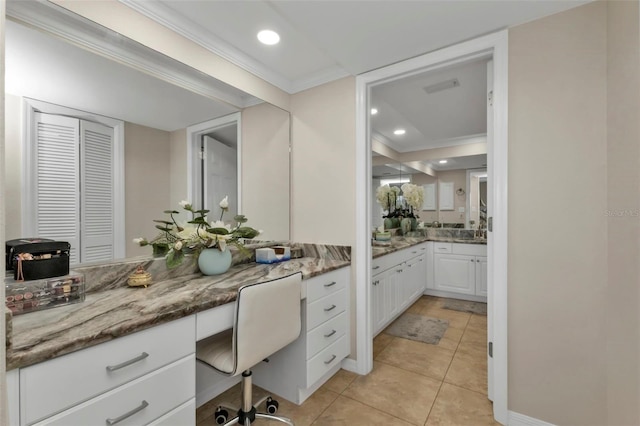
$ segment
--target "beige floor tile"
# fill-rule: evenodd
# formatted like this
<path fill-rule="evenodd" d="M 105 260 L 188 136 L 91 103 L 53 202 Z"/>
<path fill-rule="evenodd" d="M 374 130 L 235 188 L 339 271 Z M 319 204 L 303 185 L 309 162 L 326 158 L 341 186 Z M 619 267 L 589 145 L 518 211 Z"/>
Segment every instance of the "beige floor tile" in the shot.
<path fill-rule="evenodd" d="M 438 380 L 443 380 L 455 353 L 453 350 L 438 346 L 401 338 L 395 338 L 376 359 L 377 361 Z"/>
<path fill-rule="evenodd" d="M 457 311 L 435 307 L 428 307 L 422 310 L 421 313 L 422 315 L 440 319 L 445 319 L 449 321 L 449 327 L 461 329 L 465 329 L 469 320 L 471 316 L 471 313 Z"/>
<path fill-rule="evenodd" d="M 487 331 L 487 315 L 472 314 L 470 320 L 469 318 L 468 327 L 469 328 Z"/>
<path fill-rule="evenodd" d="M 445 383 L 440 390 L 425 426 L 442 426 L 446 425 L 467 426 L 471 426 L 500 425 L 493 420 L 492 405 L 485 395 Z"/>
<path fill-rule="evenodd" d="M 448 327 L 444 334 L 442 338 L 439 342 L 437 346 L 445 348 L 451 350 L 455 351 L 463 335 L 464 331 L 463 329 Z"/>
<path fill-rule="evenodd" d="M 322 414 L 313 424 L 313 426 L 404 426 L 408 426 L 411 424 L 388 414 L 349 398 L 339 396 Z"/>
<path fill-rule="evenodd" d="M 375 362 L 373 370 L 370 374 L 356 378 L 342 395 L 353 399 L 416 425 L 423 425 L 434 401 L 441 383 L 436 380 L 382 363 Z"/>
<path fill-rule="evenodd" d="M 483 347 L 472 344 L 461 343 L 458 348 L 444 380 L 445 383 L 449 383 L 466 389 L 482 393 L 487 395 L 487 365 L 486 352 Z"/>
<path fill-rule="evenodd" d="M 376 336 L 373 341 L 373 359 L 375 360 L 380 353 L 393 341 L 394 337 L 388 334 L 382 332 Z"/>
<path fill-rule="evenodd" d="M 358 374 L 341 369 L 322 386 L 324 389 L 340 394 L 345 390 L 358 375 Z"/>
<path fill-rule="evenodd" d="M 339 394 L 322 388 L 321 388 L 308 398 L 303 404 L 299 406 L 284 399 L 274 394 L 272 395 L 279 403 L 278 415 L 290 418 L 298 426 L 309 426 L 328 407 L 333 403 Z M 197 425 L 216 425 L 213 416 L 214 412 L 218 405 L 225 403 L 230 404 L 235 407 L 240 406 L 240 385 L 238 384 L 209 402 L 197 409 L 196 413 Z M 253 399 L 255 401 L 270 393 L 254 385 L 253 392 Z M 282 425 L 282 422 L 260 420 L 253 423 L 257 425 Z M 264 412 L 265 408 L 263 404 L 258 409 L 259 412 Z M 235 413 L 230 413 L 230 417 L 234 417 Z"/>
<path fill-rule="evenodd" d="M 471 328 L 467 327 L 464 332 L 464 333 L 460 342 L 463 346 L 466 345 L 474 345 L 479 346 L 485 348 L 487 344 L 487 331 L 485 330 Z"/>

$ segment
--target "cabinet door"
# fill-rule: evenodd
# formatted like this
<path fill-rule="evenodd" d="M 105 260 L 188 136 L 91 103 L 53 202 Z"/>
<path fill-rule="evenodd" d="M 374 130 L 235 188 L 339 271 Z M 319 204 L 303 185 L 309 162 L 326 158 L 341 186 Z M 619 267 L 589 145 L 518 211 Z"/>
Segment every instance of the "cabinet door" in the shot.
<path fill-rule="evenodd" d="M 372 325 L 373 337 L 384 327 L 387 318 L 386 316 L 384 292 L 385 282 L 387 274 L 383 273 L 372 276 Z"/>
<path fill-rule="evenodd" d="M 387 278 L 384 283 L 384 295 L 386 304 L 387 320 L 394 318 L 399 313 L 401 305 L 401 291 L 403 278 L 406 277 L 406 265 L 404 262 L 387 271 L 388 273 Z"/>
<path fill-rule="evenodd" d="M 403 307 L 408 307 L 410 302 L 414 300 L 421 287 L 421 283 L 425 278 L 424 274 L 421 267 L 425 261 L 421 261 L 421 257 L 416 257 L 407 261 L 405 273 L 407 278 L 402 280 L 403 294 Z"/>
<path fill-rule="evenodd" d="M 487 296 L 487 280 L 488 272 L 487 270 L 488 266 L 487 257 L 480 256 L 476 256 L 476 295 L 481 296 Z"/>
<path fill-rule="evenodd" d="M 416 297 L 424 292 L 427 284 L 427 256 L 425 252 L 418 258 L 415 266 L 414 267 L 415 271 L 414 272 L 416 275 L 414 291 L 412 297 Z"/>
<path fill-rule="evenodd" d="M 436 254 L 434 256 L 434 262 L 435 288 L 439 290 L 466 294 L 475 295 L 476 264 L 475 260 L 475 256 L 471 256 L 447 254 Z"/>

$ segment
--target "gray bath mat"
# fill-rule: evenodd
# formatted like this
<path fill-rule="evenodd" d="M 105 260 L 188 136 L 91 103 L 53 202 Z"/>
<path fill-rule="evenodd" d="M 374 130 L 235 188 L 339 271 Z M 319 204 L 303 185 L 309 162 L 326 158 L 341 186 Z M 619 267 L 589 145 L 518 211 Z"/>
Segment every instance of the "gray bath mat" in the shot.
<path fill-rule="evenodd" d="M 443 303 L 443 308 L 446 309 L 459 311 L 473 313 L 483 315 L 487 315 L 487 304 L 482 302 L 478 302 L 462 300 L 454 299 L 445 299 Z"/>
<path fill-rule="evenodd" d="M 409 313 L 404 313 L 389 326 L 385 331 L 385 333 L 399 337 L 431 344 L 438 344 L 449 325 L 449 320 L 444 320 L 426 317 L 421 315 Z"/>

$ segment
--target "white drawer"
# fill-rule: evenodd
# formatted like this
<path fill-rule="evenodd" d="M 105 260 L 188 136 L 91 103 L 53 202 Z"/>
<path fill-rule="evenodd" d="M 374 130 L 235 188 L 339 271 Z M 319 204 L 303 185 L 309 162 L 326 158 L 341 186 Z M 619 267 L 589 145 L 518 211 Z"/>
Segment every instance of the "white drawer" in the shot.
<path fill-rule="evenodd" d="M 121 426 L 144 425 L 156 419 L 187 401 L 195 397 L 195 354 L 189 356 L 97 397 L 41 422 L 37 426 L 51 425 L 70 426 L 106 425 L 113 424 Z"/>
<path fill-rule="evenodd" d="M 308 333 L 307 338 L 307 360 L 332 343 L 345 334 L 347 326 L 347 322 L 346 312 L 342 312 L 341 314 L 323 323 Z"/>
<path fill-rule="evenodd" d="M 307 281 L 307 301 L 310 303 L 320 299 L 341 289 L 346 287 L 347 282 L 349 282 L 349 274 L 350 268 L 342 268 L 312 278 Z"/>
<path fill-rule="evenodd" d="M 195 352 L 195 318 L 190 316 L 123 337 L 41 363 L 20 370 L 21 418 L 30 424 L 112 389 Z M 135 360 L 130 365 L 122 365 Z M 113 371 L 107 370 L 108 365 Z"/>
<path fill-rule="evenodd" d="M 307 363 L 307 386 L 310 386 L 319 379 L 332 368 L 343 360 L 348 354 L 347 346 L 349 342 L 347 340 L 345 334 L 342 337 L 312 358 Z"/>
<path fill-rule="evenodd" d="M 483 244 L 464 244 L 458 243 L 453 245 L 452 249 L 454 254 L 468 255 L 477 256 L 487 256 L 487 246 Z"/>
<path fill-rule="evenodd" d="M 307 331 L 311 330 L 327 320 L 337 315 L 346 309 L 346 288 L 307 305 Z"/>
<path fill-rule="evenodd" d="M 183 404 L 149 424 L 148 426 L 179 426 L 196 425 L 196 402 L 194 397 L 192 399 Z"/>
<path fill-rule="evenodd" d="M 434 253 L 452 253 L 452 243 L 434 242 Z"/>

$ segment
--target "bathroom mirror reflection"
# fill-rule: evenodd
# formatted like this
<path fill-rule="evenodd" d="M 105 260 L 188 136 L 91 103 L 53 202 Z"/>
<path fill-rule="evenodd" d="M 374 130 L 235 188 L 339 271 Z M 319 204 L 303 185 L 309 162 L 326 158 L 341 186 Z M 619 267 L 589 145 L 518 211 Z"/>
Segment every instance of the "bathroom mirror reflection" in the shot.
<path fill-rule="evenodd" d="M 134 237 L 153 238 L 157 233 L 153 219 L 163 219 L 163 210 L 180 209 L 178 202 L 189 199 L 199 208 L 205 201 L 213 211 L 224 194 L 234 198 L 237 211 L 247 216 L 250 226 L 264 231 L 262 239 L 289 240 L 289 113 L 82 18 L 49 4 L 34 2 L 12 2 L 7 11 L 6 40 L 6 239 L 38 236 L 73 242 L 82 252 L 91 240 L 86 253 L 78 252 L 74 263 L 94 262 L 150 254 L 150 249 L 132 243 Z M 48 126 L 51 151 L 32 149 L 37 125 Z M 212 137 L 229 151 L 224 173 L 221 165 L 211 161 L 213 148 Z M 25 10 L 32 20 L 39 13 L 51 32 L 62 29 L 58 36 L 23 23 Z M 93 52 L 69 43 L 61 35 L 67 31 L 93 45 Z M 233 141 L 225 139 L 230 135 L 212 121 L 233 117 Z M 70 138 L 83 148 L 70 148 L 61 136 L 69 128 L 79 128 L 78 135 Z M 206 123 L 212 125 L 208 140 L 197 129 Z M 68 218 L 51 220 L 52 214 L 65 211 Z M 93 150 L 83 144 L 93 136 L 96 141 Z M 210 220 L 219 219 L 220 209 L 211 213 Z M 65 197 L 78 197 L 65 205 Z M 179 215 L 188 220 L 186 212 Z M 205 152 L 200 152 L 204 140 Z"/>

